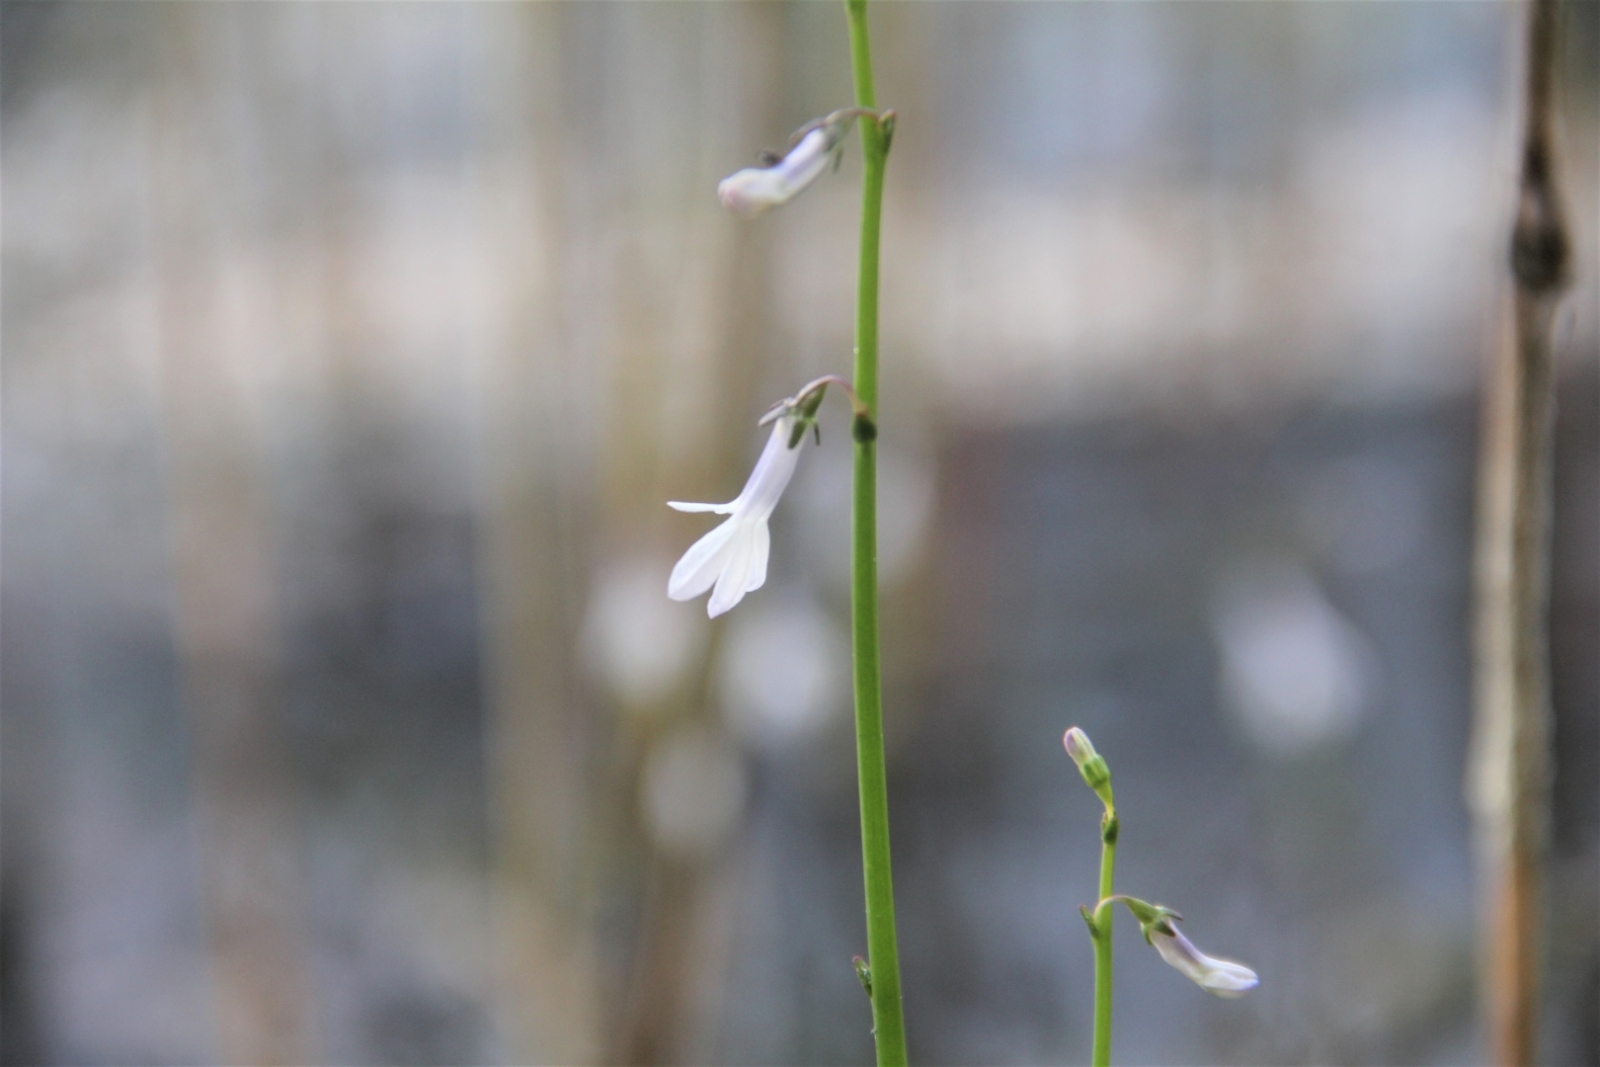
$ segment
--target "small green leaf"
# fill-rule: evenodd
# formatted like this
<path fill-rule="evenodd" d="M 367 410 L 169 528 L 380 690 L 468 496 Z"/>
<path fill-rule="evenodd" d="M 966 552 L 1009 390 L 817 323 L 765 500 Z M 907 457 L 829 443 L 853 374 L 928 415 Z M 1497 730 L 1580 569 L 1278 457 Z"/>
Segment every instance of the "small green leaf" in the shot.
<path fill-rule="evenodd" d="M 851 959 L 858 978 L 869 999 L 872 997 L 872 979 L 870 967 L 865 959 L 860 956 L 856 956 Z"/>

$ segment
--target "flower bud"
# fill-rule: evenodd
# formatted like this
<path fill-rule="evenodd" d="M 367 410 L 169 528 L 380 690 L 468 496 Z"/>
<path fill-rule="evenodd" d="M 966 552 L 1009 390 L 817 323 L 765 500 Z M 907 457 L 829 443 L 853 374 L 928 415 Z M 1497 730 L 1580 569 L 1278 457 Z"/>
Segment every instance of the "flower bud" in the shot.
<path fill-rule="evenodd" d="M 1095 758 L 1097 754 L 1088 736 L 1081 728 L 1074 726 L 1066 731 L 1063 738 L 1064 749 L 1080 769 L 1091 759 Z"/>
<path fill-rule="evenodd" d="M 1085 781 L 1109 808 L 1112 804 L 1109 767 L 1103 757 L 1099 756 L 1086 733 L 1075 726 L 1064 733 L 1063 746 L 1076 765 Z"/>
<path fill-rule="evenodd" d="M 796 196 L 832 165 L 837 166 L 842 142 L 860 110 L 846 107 L 802 128 L 791 148 L 782 158 L 766 166 L 743 169 L 723 180 L 718 187 L 718 198 L 728 210 L 747 217 L 759 214 L 770 207 L 781 205 Z"/>
<path fill-rule="evenodd" d="M 1237 998 L 1259 985 L 1259 978 L 1252 969 L 1236 962 L 1210 957 L 1198 950 L 1173 924 L 1169 916 L 1165 916 L 1145 927 L 1145 936 L 1163 959 L 1208 992 L 1226 998 Z"/>
<path fill-rule="evenodd" d="M 827 169 L 836 140 L 830 139 L 828 127 L 819 127 L 808 132 L 781 161 L 769 167 L 743 169 L 723 180 L 718 187 L 718 198 L 729 211 L 748 217 L 756 215 L 769 208 L 785 203 L 802 191 Z"/>

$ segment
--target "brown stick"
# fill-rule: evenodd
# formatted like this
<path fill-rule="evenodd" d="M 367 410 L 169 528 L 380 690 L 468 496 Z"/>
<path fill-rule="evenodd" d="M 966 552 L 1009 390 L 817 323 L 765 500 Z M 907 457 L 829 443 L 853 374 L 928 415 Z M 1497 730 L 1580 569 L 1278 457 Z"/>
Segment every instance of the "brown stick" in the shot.
<path fill-rule="evenodd" d="M 1477 608 L 1476 721 L 1474 728 L 1470 799 L 1475 815 L 1484 909 L 1481 974 L 1493 1062 L 1508 1067 L 1534 1064 L 1537 1050 L 1539 984 L 1551 778 L 1548 613 L 1553 387 L 1551 322 L 1568 274 L 1568 244 L 1554 182 L 1553 87 L 1558 38 L 1555 0 L 1534 0 L 1529 11 L 1521 184 L 1509 263 L 1515 287 L 1511 337 L 1499 348 L 1486 386 L 1476 553 Z"/>

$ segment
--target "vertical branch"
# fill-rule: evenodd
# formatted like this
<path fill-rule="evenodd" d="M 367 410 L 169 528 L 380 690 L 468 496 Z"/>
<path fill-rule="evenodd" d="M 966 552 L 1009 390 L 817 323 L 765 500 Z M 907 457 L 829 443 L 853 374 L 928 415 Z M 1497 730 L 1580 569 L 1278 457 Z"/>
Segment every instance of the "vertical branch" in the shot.
<path fill-rule="evenodd" d="M 861 432 L 871 424 L 856 420 L 852 517 L 852 630 L 858 767 L 872 1008 L 879 1065 L 906 1064 L 907 1056 L 901 1001 L 890 850 L 878 638 L 875 432 Z M 864 161 L 854 375 L 854 387 L 874 418 L 878 418 L 877 363 L 879 242 L 883 181 L 889 142 L 883 124 L 866 116 L 859 121 Z M 876 109 L 865 0 L 846 0 L 857 107 Z"/>
<path fill-rule="evenodd" d="M 1509 253 L 1515 289 L 1511 336 L 1496 355 L 1486 389 L 1476 552 L 1476 700 L 1471 789 L 1484 900 L 1483 983 L 1493 1062 L 1508 1067 L 1536 1062 L 1545 862 L 1550 804 L 1550 734 L 1547 624 L 1553 394 L 1551 322 L 1568 273 L 1568 245 L 1554 182 L 1554 67 L 1558 41 L 1555 0 L 1536 0 L 1529 6 L 1521 183 Z"/>

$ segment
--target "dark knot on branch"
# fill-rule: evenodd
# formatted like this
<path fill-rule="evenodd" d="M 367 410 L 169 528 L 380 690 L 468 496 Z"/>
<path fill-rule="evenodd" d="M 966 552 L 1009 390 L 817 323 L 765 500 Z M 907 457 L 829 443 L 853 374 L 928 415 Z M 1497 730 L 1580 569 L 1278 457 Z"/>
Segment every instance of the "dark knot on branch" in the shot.
<path fill-rule="evenodd" d="M 1553 184 L 1549 155 L 1541 143 L 1528 145 L 1525 153 L 1522 190 L 1511 241 L 1510 255 L 1513 274 L 1522 289 L 1533 294 L 1553 293 L 1565 284 L 1570 261 L 1570 252 Z"/>

